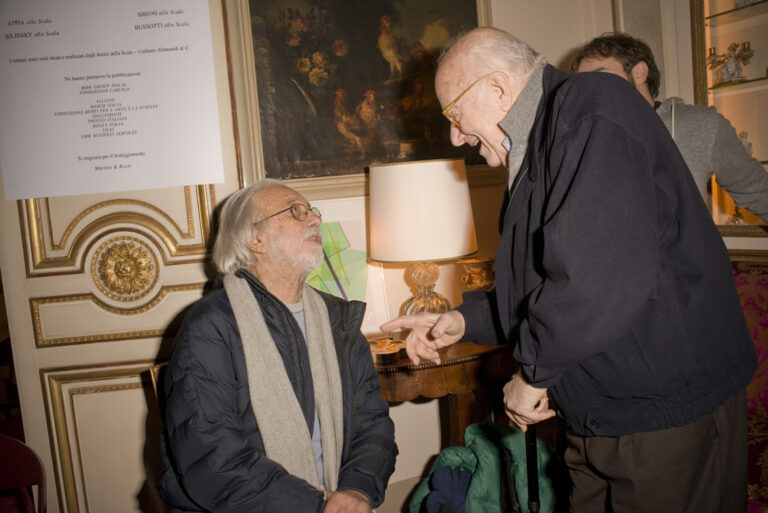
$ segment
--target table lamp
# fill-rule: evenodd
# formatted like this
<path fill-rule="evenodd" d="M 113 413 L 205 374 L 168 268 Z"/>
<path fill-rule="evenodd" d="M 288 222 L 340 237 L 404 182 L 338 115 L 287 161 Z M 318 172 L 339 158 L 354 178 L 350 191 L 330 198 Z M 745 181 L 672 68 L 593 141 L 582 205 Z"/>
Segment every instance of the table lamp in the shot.
<path fill-rule="evenodd" d="M 369 257 L 375 261 L 387 263 L 412 263 L 410 274 L 418 292 L 405 303 L 404 314 L 409 315 L 424 311 L 440 313 L 450 310 L 448 299 L 433 290 L 440 272 L 435 262 L 464 257 L 477 251 L 477 246 L 469 191 L 464 161 L 460 159 L 441 159 L 383 164 L 371 164 L 369 175 L 370 212 Z"/>

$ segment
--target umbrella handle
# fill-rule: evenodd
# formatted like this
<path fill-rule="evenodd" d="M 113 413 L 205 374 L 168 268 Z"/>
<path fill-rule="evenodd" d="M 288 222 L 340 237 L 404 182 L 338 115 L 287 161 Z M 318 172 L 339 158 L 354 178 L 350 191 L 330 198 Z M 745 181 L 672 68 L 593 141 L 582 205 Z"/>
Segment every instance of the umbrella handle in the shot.
<path fill-rule="evenodd" d="M 540 511 L 539 490 L 538 469 L 537 450 L 536 433 L 535 424 L 527 425 L 525 436 L 526 458 L 528 489 L 528 505 L 530 513 L 537 513 Z"/>

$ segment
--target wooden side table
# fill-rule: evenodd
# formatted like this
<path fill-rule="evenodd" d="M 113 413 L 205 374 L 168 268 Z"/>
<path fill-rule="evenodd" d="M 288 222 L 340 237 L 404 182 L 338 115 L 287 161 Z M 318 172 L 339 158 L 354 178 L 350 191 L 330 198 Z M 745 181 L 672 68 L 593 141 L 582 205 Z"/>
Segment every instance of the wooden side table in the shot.
<path fill-rule="evenodd" d="M 393 362 L 376 364 L 384 398 L 391 404 L 422 398 L 440 398 L 441 417 L 447 417 L 448 431 L 447 441 L 443 446 L 464 445 L 464 430 L 472 423 L 490 420 L 490 413 L 495 408 L 500 408 L 503 384 L 509 380 L 516 369 L 510 346 L 483 346 L 470 342 L 456 344 L 439 350 L 441 361 L 439 365 L 425 361 L 415 366 L 402 351 Z"/>

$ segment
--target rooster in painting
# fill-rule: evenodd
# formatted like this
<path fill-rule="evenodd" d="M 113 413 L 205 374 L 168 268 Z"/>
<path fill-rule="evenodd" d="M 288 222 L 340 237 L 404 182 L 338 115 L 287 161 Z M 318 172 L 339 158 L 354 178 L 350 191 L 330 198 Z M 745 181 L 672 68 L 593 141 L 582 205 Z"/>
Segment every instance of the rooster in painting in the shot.
<path fill-rule="evenodd" d="M 411 94 L 407 95 L 400 99 L 399 103 L 400 111 L 404 116 L 417 111 L 429 103 L 425 97 L 425 85 L 423 81 L 419 80 L 415 83 L 413 92 Z"/>
<path fill-rule="evenodd" d="M 404 70 L 408 67 L 416 66 L 426 71 L 432 65 L 434 57 L 443 49 L 450 39 L 450 32 L 444 18 L 428 23 L 424 26 L 421 37 L 408 45 L 393 33 L 392 18 L 385 14 L 380 21 L 380 32 L 377 43 L 379 51 L 389 65 L 390 73 L 387 83 L 404 78 Z"/>
<path fill-rule="evenodd" d="M 375 100 L 376 92 L 370 89 L 364 93 L 364 98 L 356 109 L 357 114 L 366 126 L 368 132 L 367 139 L 371 139 L 375 135 L 379 121 L 378 107 Z"/>
<path fill-rule="evenodd" d="M 447 25 L 447 21 L 443 18 L 441 18 L 425 25 L 422 35 L 417 43 L 421 46 L 423 52 L 429 54 L 438 54 L 448 43 L 451 36 Z"/>
<path fill-rule="evenodd" d="M 359 115 L 348 112 L 346 105 L 346 100 L 348 93 L 343 89 L 339 89 L 335 91 L 335 97 L 333 103 L 333 109 L 334 121 L 338 131 L 346 140 L 349 146 L 354 150 L 359 150 L 361 154 L 361 158 L 365 158 L 365 150 L 362 139 L 365 135 L 367 130 L 366 124 L 362 120 Z"/>
<path fill-rule="evenodd" d="M 396 78 L 402 78 L 405 58 L 400 48 L 400 44 L 391 29 L 392 21 L 390 16 L 385 15 L 381 17 L 380 26 L 380 33 L 378 38 L 377 45 L 384 59 L 388 62 L 390 70 L 390 75 L 387 82 L 390 82 Z"/>

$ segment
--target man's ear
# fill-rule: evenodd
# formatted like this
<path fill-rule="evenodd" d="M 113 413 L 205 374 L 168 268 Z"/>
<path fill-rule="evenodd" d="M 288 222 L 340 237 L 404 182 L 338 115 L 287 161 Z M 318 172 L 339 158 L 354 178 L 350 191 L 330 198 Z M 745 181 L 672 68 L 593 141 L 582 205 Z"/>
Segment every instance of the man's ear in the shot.
<path fill-rule="evenodd" d="M 257 255 L 264 254 L 266 250 L 266 242 L 263 233 L 253 228 L 247 241 L 246 245 L 251 252 Z"/>
<path fill-rule="evenodd" d="M 634 65 L 630 72 L 632 76 L 633 82 L 637 85 L 645 84 L 647 80 L 649 70 L 646 61 L 640 61 Z"/>
<path fill-rule="evenodd" d="M 492 73 L 488 80 L 494 98 L 498 99 L 500 108 L 505 112 L 509 112 L 513 105 L 517 97 L 513 94 L 513 89 L 512 84 L 508 75 L 500 71 L 497 71 Z"/>

